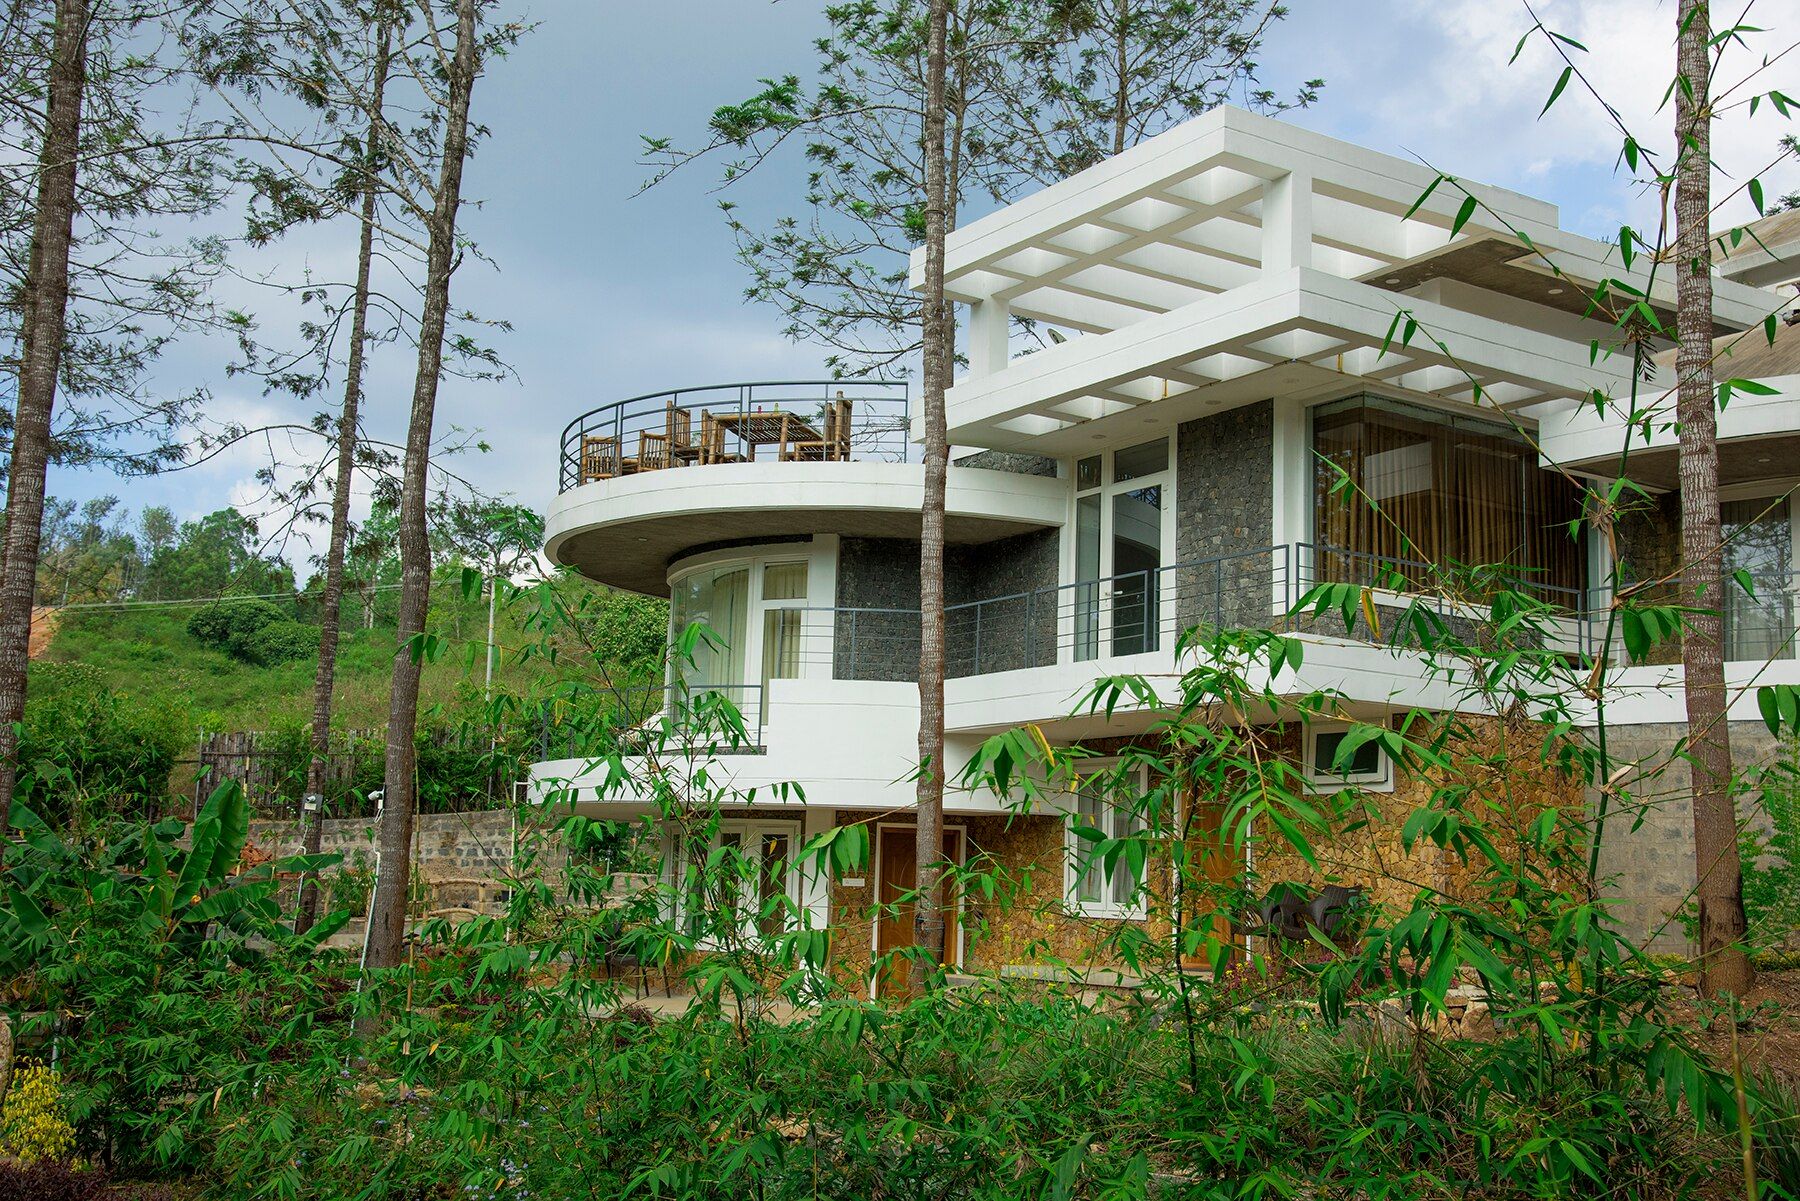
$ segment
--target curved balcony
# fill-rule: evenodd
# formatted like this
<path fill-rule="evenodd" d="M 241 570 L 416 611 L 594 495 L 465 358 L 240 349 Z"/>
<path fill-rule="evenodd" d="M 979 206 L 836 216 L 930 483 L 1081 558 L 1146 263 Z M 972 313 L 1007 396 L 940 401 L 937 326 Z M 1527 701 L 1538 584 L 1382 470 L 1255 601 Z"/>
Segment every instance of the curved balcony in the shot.
<path fill-rule="evenodd" d="M 562 434 L 558 494 L 546 514 L 545 555 L 609 586 L 666 597 L 669 565 L 696 547 L 738 546 L 827 535 L 918 539 L 925 480 L 911 441 L 907 386 L 896 381 L 841 380 L 731 384 L 648 394 L 594 409 L 571 422 Z M 1055 478 L 966 466 L 951 466 L 946 483 L 945 537 L 950 543 L 975 544 L 1064 523 L 1068 507 L 1065 486 Z"/>
<path fill-rule="evenodd" d="M 600 406 L 577 417 L 562 431 L 558 490 L 565 493 L 585 483 L 662 470 L 761 461 L 844 462 L 906 462 L 909 454 L 909 404 L 906 384 L 887 380 L 832 380 L 735 383 L 646 394 Z"/>

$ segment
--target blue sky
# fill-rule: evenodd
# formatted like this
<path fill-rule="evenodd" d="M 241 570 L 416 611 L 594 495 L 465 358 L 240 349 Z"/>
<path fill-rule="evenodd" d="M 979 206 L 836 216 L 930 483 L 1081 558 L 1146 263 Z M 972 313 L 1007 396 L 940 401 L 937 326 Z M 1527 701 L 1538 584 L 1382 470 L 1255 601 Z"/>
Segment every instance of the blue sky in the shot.
<path fill-rule="evenodd" d="M 468 172 L 465 227 L 496 264 L 469 263 L 456 277 L 456 302 L 513 323 L 498 345 L 519 378 L 501 383 L 446 382 L 438 425 L 480 429 L 493 450 L 464 459 L 456 468 L 484 488 L 541 508 L 554 492 L 557 434 L 574 414 L 610 399 L 683 385 L 821 375 L 821 352 L 782 339 L 778 313 L 743 301 L 744 280 L 704 169 L 681 174 L 646 195 L 634 195 L 645 172 L 636 163 L 640 133 L 697 139 L 712 108 L 748 93 L 759 76 L 809 71 L 820 6 L 811 0 L 671 0 L 649 5 L 540 0 L 528 10 L 540 27 L 482 81 L 475 108 L 492 133 Z M 1601 237 L 1650 210 L 1611 171 L 1618 144 L 1595 105 L 1571 89 L 1549 119 L 1534 119 L 1557 71 L 1540 45 L 1506 65 L 1531 17 L 1514 0 L 1290 0 L 1291 17 L 1276 27 L 1263 56 L 1263 78 L 1279 92 L 1315 74 L 1328 80 L 1319 105 L 1289 118 L 1327 133 L 1557 202 L 1567 225 Z M 1653 111 L 1673 66 L 1674 0 L 1544 0 L 1538 12 L 1591 47 L 1595 80 L 1638 127 L 1659 132 L 1670 119 Z M 266 451 L 251 447 L 193 471 L 126 484 L 102 473 L 58 471 L 51 494 L 80 498 L 113 491 L 133 507 L 164 502 L 187 518 L 233 503 L 254 513 L 263 502 L 249 478 Z M 227 349 L 201 342 L 170 355 L 159 374 L 172 385 L 208 382 L 218 411 L 253 423 L 285 410 L 221 372 Z M 369 424 L 376 436 L 399 437 L 410 395 L 411 355 L 390 347 L 378 355 L 370 381 Z M 1786 128 L 1766 107 L 1753 122 L 1735 111 L 1718 136 L 1720 167 L 1728 174 L 1761 167 Z M 1764 0 L 1758 23 L 1775 27 L 1725 77 L 1733 78 L 1792 41 L 1800 26 Z M 334 267 L 349 255 L 343 237 L 280 249 L 282 267 Z M 753 212 L 772 213 L 793 174 L 770 174 L 739 198 Z M 1759 83 L 1800 94 L 1800 52 L 1770 70 Z M 1790 169 L 1767 179 L 1772 194 L 1800 186 Z"/>

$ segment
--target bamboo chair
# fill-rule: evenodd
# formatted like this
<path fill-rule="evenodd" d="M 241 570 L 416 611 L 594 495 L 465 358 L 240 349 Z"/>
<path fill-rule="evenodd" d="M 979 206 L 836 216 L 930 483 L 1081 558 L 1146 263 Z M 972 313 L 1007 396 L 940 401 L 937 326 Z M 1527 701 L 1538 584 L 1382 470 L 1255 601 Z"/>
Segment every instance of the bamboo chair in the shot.
<path fill-rule="evenodd" d="M 851 402 L 840 394 L 826 406 L 823 423 L 824 431 L 822 440 L 797 442 L 784 448 L 782 458 L 791 461 L 849 461 L 850 454 Z"/>
<path fill-rule="evenodd" d="M 670 451 L 670 443 L 667 434 L 650 431 L 642 431 L 639 436 L 638 470 L 643 471 L 663 470 L 671 466 Z"/>
<path fill-rule="evenodd" d="M 743 456 L 735 453 L 727 453 L 724 449 L 724 439 L 725 427 L 717 421 L 711 413 L 703 413 L 701 433 L 698 454 L 698 462 L 703 465 L 743 462 Z"/>
<path fill-rule="evenodd" d="M 581 444 L 581 483 L 608 479 L 632 473 L 636 468 L 638 460 L 621 456 L 618 440 L 612 435 L 584 435 Z"/>
<path fill-rule="evenodd" d="M 671 400 L 667 405 L 665 427 L 669 466 L 680 466 L 698 460 L 699 448 L 692 440 L 692 414 L 687 410 L 679 407 Z"/>

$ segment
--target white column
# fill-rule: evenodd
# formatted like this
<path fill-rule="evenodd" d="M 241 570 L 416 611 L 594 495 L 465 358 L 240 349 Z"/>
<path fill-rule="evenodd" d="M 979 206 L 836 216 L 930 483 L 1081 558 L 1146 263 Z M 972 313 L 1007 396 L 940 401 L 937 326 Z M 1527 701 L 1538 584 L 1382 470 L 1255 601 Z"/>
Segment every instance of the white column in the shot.
<path fill-rule="evenodd" d="M 1262 204 L 1262 266 L 1265 276 L 1293 268 L 1312 266 L 1312 177 L 1305 172 L 1291 172 L 1264 183 Z"/>
<path fill-rule="evenodd" d="M 987 376 L 1004 368 L 1009 360 L 1010 308 L 1005 302 L 997 299 L 988 299 L 970 306 L 968 353 L 971 377 Z"/>
<path fill-rule="evenodd" d="M 1273 402 L 1273 450 L 1272 541 L 1275 545 L 1272 590 L 1273 612 L 1282 613 L 1300 594 L 1298 575 L 1311 557 L 1294 545 L 1309 540 L 1312 482 L 1308 459 L 1308 415 L 1301 401 L 1291 398 L 1276 398 Z"/>
<path fill-rule="evenodd" d="M 830 922 L 829 902 L 830 871 L 810 867 L 802 876 L 800 901 L 814 927 L 823 928 Z M 833 823 L 834 811 L 810 806 L 805 810 L 801 844 L 831 829 Z"/>

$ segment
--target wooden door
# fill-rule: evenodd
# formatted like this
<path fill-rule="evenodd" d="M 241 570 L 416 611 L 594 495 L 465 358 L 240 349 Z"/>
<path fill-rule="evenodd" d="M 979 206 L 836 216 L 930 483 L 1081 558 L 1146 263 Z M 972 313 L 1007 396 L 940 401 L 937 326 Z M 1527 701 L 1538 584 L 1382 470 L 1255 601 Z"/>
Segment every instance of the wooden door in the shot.
<path fill-rule="evenodd" d="M 914 945 L 914 903 L 900 899 L 916 887 L 916 829 L 912 826 L 883 826 L 878 829 L 876 899 L 881 907 L 876 930 L 875 951 L 877 957 Z M 911 960 L 899 959 L 892 961 L 876 981 L 876 995 L 882 998 L 905 997 L 909 984 Z M 960 965 L 959 896 L 947 889 L 946 958 L 950 963 Z M 963 831 L 947 828 L 943 841 L 946 858 L 953 863 L 963 863 Z"/>
<path fill-rule="evenodd" d="M 1227 890 L 1239 876 L 1242 866 L 1227 847 L 1223 831 L 1224 805 L 1217 801 L 1189 796 L 1186 803 L 1193 806 L 1189 841 L 1190 863 L 1189 874 L 1193 879 L 1184 898 L 1188 927 L 1204 929 L 1210 923 L 1211 933 L 1221 940 L 1237 943 L 1241 956 L 1243 938 L 1233 936 L 1229 914 L 1216 908 L 1216 900 L 1209 892 Z M 1203 949 L 1198 956 L 1183 956 L 1183 968 L 1210 968 L 1211 964 Z M 1216 890 L 1199 887 L 1200 883 L 1221 886 Z M 1213 910 L 1208 917 L 1204 911 Z"/>

